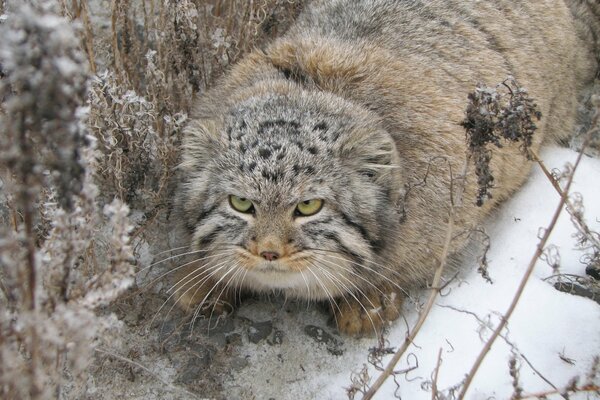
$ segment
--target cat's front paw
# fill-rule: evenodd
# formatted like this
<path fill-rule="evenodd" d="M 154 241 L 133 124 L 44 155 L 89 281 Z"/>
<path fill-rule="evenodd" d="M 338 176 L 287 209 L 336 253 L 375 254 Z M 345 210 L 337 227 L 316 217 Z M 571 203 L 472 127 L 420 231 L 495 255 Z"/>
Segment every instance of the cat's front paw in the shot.
<path fill-rule="evenodd" d="M 382 329 L 387 322 L 394 321 L 400 316 L 402 301 L 402 297 L 395 292 L 391 292 L 388 294 L 377 292 L 372 292 L 364 294 L 347 295 L 339 299 L 333 307 L 333 315 L 339 331 L 344 334 L 357 337 L 366 336 L 372 336 L 381 334 Z"/>

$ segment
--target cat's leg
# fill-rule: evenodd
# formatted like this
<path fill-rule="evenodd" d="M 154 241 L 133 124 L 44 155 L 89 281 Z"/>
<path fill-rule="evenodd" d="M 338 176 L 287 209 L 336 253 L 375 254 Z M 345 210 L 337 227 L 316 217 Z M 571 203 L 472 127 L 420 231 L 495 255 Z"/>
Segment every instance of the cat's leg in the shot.
<path fill-rule="evenodd" d="M 379 335 L 382 331 L 383 326 L 388 322 L 396 320 L 400 316 L 403 296 L 394 291 L 383 291 L 373 290 L 358 294 L 350 295 L 347 294 L 343 297 L 337 300 L 333 308 L 334 318 L 340 332 L 352 336 L 360 336 Z"/>

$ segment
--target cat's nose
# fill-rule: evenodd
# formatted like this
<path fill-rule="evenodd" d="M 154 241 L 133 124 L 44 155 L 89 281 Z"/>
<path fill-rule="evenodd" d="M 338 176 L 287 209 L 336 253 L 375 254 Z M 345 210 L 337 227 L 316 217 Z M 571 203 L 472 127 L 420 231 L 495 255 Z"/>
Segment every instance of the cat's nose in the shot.
<path fill-rule="evenodd" d="M 280 257 L 279 253 L 271 251 L 264 251 L 259 254 L 263 257 L 263 258 L 269 261 L 273 261 L 278 259 Z"/>

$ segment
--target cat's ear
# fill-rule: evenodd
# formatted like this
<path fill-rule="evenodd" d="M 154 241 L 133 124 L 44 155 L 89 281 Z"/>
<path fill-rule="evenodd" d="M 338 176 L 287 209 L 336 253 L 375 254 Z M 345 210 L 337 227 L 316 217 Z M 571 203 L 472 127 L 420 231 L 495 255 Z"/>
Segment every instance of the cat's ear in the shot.
<path fill-rule="evenodd" d="M 362 126 L 357 128 L 352 129 L 348 134 L 341 137 L 341 142 L 338 150 L 341 161 L 348 167 L 359 174 L 388 189 L 391 197 L 395 198 L 399 194 L 402 187 L 403 177 L 401 171 L 400 159 L 393 138 L 384 130 L 366 126 Z"/>
<path fill-rule="evenodd" d="M 180 164 L 180 169 L 187 171 L 201 171 L 222 148 L 223 144 L 223 139 L 221 133 L 221 125 L 217 120 L 209 119 L 194 119 L 188 123 L 184 131 L 184 137 L 182 146 L 184 150 L 182 156 L 182 160 Z"/>

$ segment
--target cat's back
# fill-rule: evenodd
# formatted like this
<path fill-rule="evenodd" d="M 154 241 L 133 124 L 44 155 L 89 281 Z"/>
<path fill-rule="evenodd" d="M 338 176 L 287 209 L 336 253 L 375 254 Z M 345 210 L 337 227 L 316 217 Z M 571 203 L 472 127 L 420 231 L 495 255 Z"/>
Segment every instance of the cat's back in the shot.
<path fill-rule="evenodd" d="M 373 62 L 361 70 L 390 84 L 391 89 L 413 86 L 412 80 L 433 79 L 432 86 L 444 89 L 462 102 L 477 83 L 496 84 L 511 75 L 541 104 L 547 127 L 538 137 L 565 137 L 571 132 L 578 93 L 590 83 L 597 71 L 600 51 L 600 2 L 580 0 L 544 0 L 528 1 L 506 0 L 487 1 L 475 0 L 317 0 L 309 3 L 296 23 L 282 39 L 287 47 L 297 47 L 294 51 L 298 60 L 302 59 L 304 48 L 315 54 L 314 48 L 322 47 L 321 54 L 310 61 L 322 65 L 313 67 L 317 74 L 327 75 L 329 64 L 359 63 L 374 53 L 385 54 L 381 59 L 385 64 L 394 59 L 419 72 L 413 75 Z M 277 60 L 280 47 L 274 46 L 268 54 Z M 345 49 L 334 55 L 329 55 L 324 42 L 332 49 Z M 295 69 L 306 70 L 312 68 L 306 63 Z"/>
<path fill-rule="evenodd" d="M 481 51 L 491 51 L 501 55 L 508 69 L 518 66 L 520 60 L 527 61 L 528 65 L 542 68 L 552 59 L 551 66 L 555 69 L 558 60 L 563 61 L 574 52 L 597 52 L 597 35 L 600 31 L 600 4 L 583 0 L 545 0 L 527 1 L 505 0 L 486 1 L 476 0 L 353 0 L 317 0 L 310 3 L 290 31 L 288 37 L 310 37 L 352 43 L 358 46 L 365 44 L 389 49 L 398 55 L 417 54 L 430 57 L 433 62 L 455 63 L 464 67 L 469 58 Z M 592 68 L 593 64 L 584 54 L 580 54 L 583 68 Z M 577 31 L 586 43 L 575 43 Z"/>
<path fill-rule="evenodd" d="M 586 29 L 598 32 L 600 21 L 600 2 L 581 0 L 538 0 L 534 1 L 502 0 L 489 1 L 475 0 L 323 0 L 314 0 L 309 3 L 290 31 L 291 35 L 315 36 L 346 41 L 363 41 L 398 50 L 405 49 L 416 49 L 427 52 L 450 43 L 469 44 L 471 33 L 476 32 L 487 38 L 487 44 L 500 51 L 513 47 L 519 42 L 511 42 L 511 46 L 502 46 L 503 37 L 522 42 L 544 40 L 546 44 L 562 40 L 573 32 L 573 18 L 587 25 Z M 473 32 L 466 32 L 466 27 L 474 28 Z"/>

